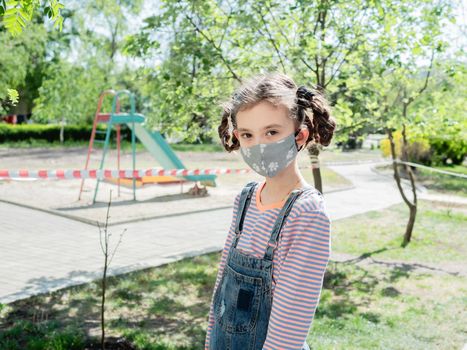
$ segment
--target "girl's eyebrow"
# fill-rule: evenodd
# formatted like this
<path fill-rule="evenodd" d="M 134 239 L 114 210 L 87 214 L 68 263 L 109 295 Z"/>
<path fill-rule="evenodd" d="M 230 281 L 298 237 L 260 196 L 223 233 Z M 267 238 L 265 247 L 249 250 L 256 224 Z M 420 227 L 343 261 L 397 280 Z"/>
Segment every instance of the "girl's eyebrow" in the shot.
<path fill-rule="evenodd" d="M 266 126 L 262 129 L 264 130 L 266 129 L 275 127 L 280 128 L 283 126 L 279 124 L 272 124 L 267 126 Z M 236 130 L 241 131 L 250 131 L 249 129 L 245 128 L 239 128 Z"/>

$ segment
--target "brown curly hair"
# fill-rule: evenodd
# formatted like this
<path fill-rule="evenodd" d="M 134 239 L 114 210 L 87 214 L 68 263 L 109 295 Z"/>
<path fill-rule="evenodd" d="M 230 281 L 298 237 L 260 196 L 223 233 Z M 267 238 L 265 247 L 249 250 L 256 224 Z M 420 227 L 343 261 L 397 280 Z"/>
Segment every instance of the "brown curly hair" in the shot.
<path fill-rule="evenodd" d="M 236 116 L 239 111 L 248 109 L 263 101 L 267 101 L 276 106 L 282 105 L 286 107 L 289 112 L 289 117 L 295 121 L 296 130 L 303 124 L 311 131 L 305 144 L 304 148 L 311 142 L 315 142 L 327 147 L 330 143 L 336 126 L 336 121 L 331 115 L 330 107 L 323 93 L 315 89 L 306 88 L 306 91 L 311 92 L 304 95 L 299 93 L 299 88 L 291 78 L 281 73 L 276 72 L 272 73 L 260 74 L 249 79 L 239 87 L 235 91 L 228 101 L 226 101 L 221 104 L 223 111 L 221 123 L 218 128 L 218 133 L 224 148 L 229 152 L 240 149 L 240 143 L 233 132 L 237 127 Z"/>

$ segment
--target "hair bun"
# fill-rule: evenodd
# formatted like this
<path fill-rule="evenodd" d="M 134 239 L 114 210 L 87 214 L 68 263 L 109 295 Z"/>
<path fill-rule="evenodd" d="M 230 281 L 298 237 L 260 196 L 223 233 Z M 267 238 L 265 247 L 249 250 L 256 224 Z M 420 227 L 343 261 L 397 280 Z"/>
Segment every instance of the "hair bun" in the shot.
<path fill-rule="evenodd" d="M 303 107 L 308 108 L 311 106 L 311 102 L 315 94 L 305 86 L 300 86 L 297 90 L 296 94 L 298 98 L 297 103 L 299 105 Z"/>

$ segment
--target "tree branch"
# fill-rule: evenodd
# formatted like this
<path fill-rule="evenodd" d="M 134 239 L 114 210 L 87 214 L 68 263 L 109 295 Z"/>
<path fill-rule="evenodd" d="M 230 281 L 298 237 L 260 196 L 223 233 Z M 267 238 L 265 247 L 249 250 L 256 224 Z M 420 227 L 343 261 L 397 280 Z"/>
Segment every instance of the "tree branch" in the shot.
<path fill-rule="evenodd" d="M 214 47 L 222 61 L 231 74 L 234 79 L 240 82 L 242 82 L 242 80 L 234 71 L 230 65 L 225 58 L 220 47 L 217 46 L 213 40 L 213 39 L 206 35 L 206 33 L 198 27 L 191 17 L 184 13 L 185 19 L 186 17 L 196 30 L 199 33 Z"/>
<path fill-rule="evenodd" d="M 253 6 L 253 9 L 258 13 L 261 18 L 262 21 L 268 37 L 277 54 L 284 73 L 286 73 L 286 68 L 282 59 L 282 55 L 278 47 L 277 46 L 275 41 L 270 32 L 268 28 L 267 22 L 266 22 L 263 14 L 260 8 Z"/>
<path fill-rule="evenodd" d="M 433 65 L 434 58 L 435 52 L 435 48 L 433 48 L 432 54 L 431 56 L 430 63 L 426 77 L 424 84 L 420 89 L 417 94 L 418 95 L 412 96 L 410 97 L 408 103 L 407 101 L 407 106 L 414 101 L 416 97 L 417 97 L 424 92 L 423 91 L 427 88 Z"/>

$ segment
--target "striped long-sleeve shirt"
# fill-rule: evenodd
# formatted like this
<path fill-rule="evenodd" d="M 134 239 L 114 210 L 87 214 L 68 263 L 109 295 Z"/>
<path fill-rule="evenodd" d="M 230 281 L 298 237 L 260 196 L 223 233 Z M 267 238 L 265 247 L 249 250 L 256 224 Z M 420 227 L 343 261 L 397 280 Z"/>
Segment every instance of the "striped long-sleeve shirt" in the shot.
<path fill-rule="evenodd" d="M 293 350 L 301 350 L 311 326 L 321 293 L 324 275 L 329 259 L 331 251 L 331 221 L 327 213 L 323 196 L 313 188 L 307 188 L 296 200 L 283 226 L 279 239 L 278 247 L 274 254 L 273 261 L 273 278 L 272 287 L 273 301 L 266 339 L 262 350 L 282 349 Z M 260 200 L 260 193 L 266 182 L 263 182 L 256 186 L 247 212 L 244 218 L 243 231 L 236 247 L 245 253 L 259 258 L 263 257 L 276 219 L 286 200 L 279 202 L 263 205 Z M 214 289 L 216 290 L 223 272 L 229 250 L 235 235 L 235 224 L 241 191 L 236 197 L 234 203 L 232 222 L 222 253 Z M 205 344 L 205 349 L 208 350 L 211 331 L 214 324 L 213 305 L 212 298 Z"/>

